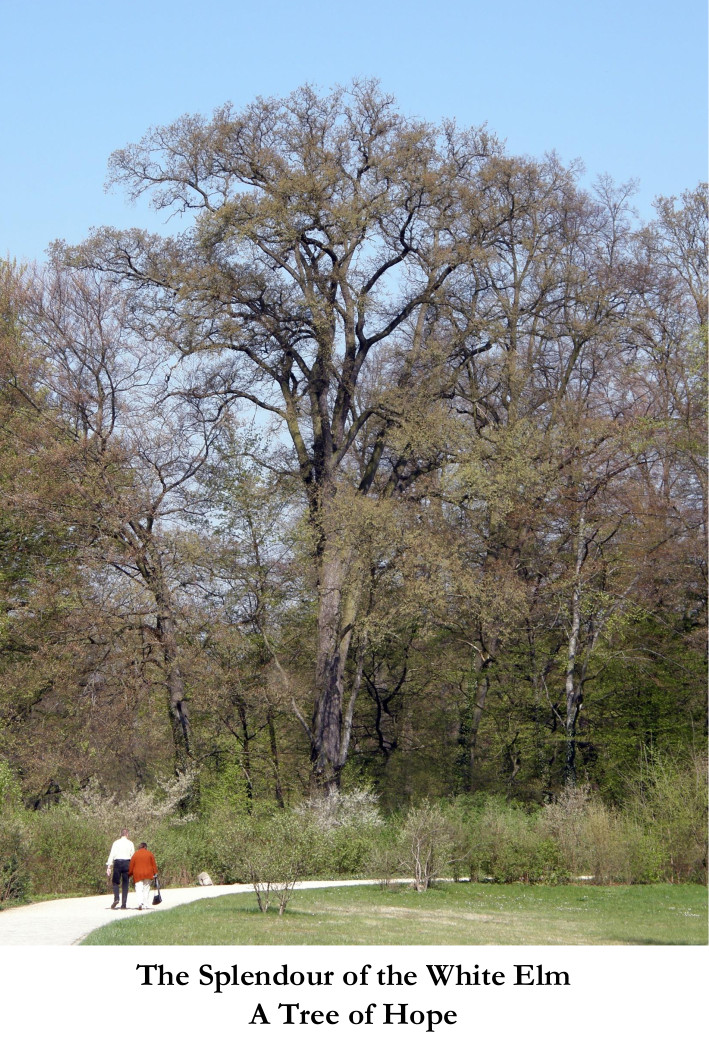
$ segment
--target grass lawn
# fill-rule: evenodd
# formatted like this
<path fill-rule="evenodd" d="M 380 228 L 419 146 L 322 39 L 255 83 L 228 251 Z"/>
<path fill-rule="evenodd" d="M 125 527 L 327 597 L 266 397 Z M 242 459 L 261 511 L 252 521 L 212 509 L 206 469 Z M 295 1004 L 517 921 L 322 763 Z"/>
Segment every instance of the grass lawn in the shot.
<path fill-rule="evenodd" d="M 163 908 L 137 918 L 107 925 L 91 933 L 82 943 L 89 945 L 637 945 L 694 945 L 707 943 L 707 889 L 694 885 L 612 886 L 543 886 L 446 883 L 419 895 L 407 886 L 385 890 L 372 886 L 297 891 L 282 918 L 275 911 L 260 913 L 252 894 L 231 895 L 195 902 L 167 911 Z"/>

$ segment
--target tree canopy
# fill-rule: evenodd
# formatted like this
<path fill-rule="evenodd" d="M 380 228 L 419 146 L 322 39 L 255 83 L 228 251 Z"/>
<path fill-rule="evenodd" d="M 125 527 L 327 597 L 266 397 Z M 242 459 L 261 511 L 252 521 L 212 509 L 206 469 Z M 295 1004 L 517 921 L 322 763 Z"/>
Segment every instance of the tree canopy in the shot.
<path fill-rule="evenodd" d="M 412 797 L 489 788 L 536 800 L 583 776 L 620 795 L 623 769 L 651 742 L 675 747 L 702 733 L 706 558 L 705 404 L 707 187 L 656 202 L 656 219 L 643 226 L 632 212 L 632 188 L 603 177 L 591 191 L 556 157 L 513 157 L 489 131 L 408 119 L 374 82 L 358 82 L 323 96 L 306 86 L 288 97 L 181 119 L 112 155 L 111 180 L 185 220 L 180 235 L 101 229 L 80 246 L 54 245 L 49 265 L 4 282 L 0 478 L 35 524 L 19 543 L 14 513 L 3 521 L 3 619 L 9 628 L 0 657 L 2 752 L 35 795 L 97 775 L 110 786 L 119 763 L 141 784 L 168 768 L 198 773 L 202 792 L 285 798 L 368 778 L 392 806 Z M 18 672 L 66 666 L 68 631 L 74 660 L 59 678 L 35 676 L 32 696 L 17 710 Z M 36 729 L 51 724 L 58 744 L 43 766 L 29 760 Z M 54 466 L 51 481 L 37 479 L 37 457 Z M 62 598 L 59 611 L 48 605 L 49 576 Z"/>

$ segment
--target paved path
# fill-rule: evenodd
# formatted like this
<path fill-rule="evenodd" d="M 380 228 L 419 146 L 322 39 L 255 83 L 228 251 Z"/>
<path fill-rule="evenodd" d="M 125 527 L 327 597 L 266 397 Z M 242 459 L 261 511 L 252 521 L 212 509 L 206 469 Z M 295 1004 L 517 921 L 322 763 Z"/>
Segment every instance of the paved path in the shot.
<path fill-rule="evenodd" d="M 80 943 L 88 933 L 110 923 L 128 918 L 140 918 L 144 915 L 137 910 L 136 895 L 131 891 L 128 900 L 128 909 L 111 910 L 112 896 L 108 895 L 47 901 L 0 911 L 0 945 L 72 945 Z M 169 888 L 163 891 L 163 904 L 147 913 L 161 911 L 200 899 L 242 893 L 253 893 L 253 886 L 239 884 L 181 888 Z M 298 883 L 297 888 L 319 888 L 338 886 L 375 884 L 373 880 L 351 880 L 347 881 L 317 881 Z"/>

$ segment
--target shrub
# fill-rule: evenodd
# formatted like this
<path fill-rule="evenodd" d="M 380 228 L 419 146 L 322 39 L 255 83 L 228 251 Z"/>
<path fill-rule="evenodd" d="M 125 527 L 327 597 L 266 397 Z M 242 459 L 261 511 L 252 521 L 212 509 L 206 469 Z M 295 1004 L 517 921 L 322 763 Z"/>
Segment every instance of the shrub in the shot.
<path fill-rule="evenodd" d="M 163 820 L 152 837 L 150 846 L 156 857 L 162 881 L 166 885 L 184 886 L 194 884 L 200 872 L 207 871 L 216 883 L 237 881 L 227 865 L 223 865 L 219 852 L 220 841 L 204 821 L 194 818 L 187 821 L 174 822 L 169 819 Z"/>
<path fill-rule="evenodd" d="M 318 858 L 321 852 L 317 828 L 294 813 L 279 813 L 267 822 L 252 822 L 247 832 L 248 837 L 240 843 L 241 860 L 240 865 L 247 873 L 256 893 L 259 909 L 265 913 L 274 898 L 278 904 L 279 915 L 283 915 L 297 882 L 316 870 Z"/>
<path fill-rule="evenodd" d="M 378 798 L 369 788 L 346 792 L 336 791 L 326 796 L 311 799 L 296 807 L 295 814 L 320 833 L 321 859 L 317 861 L 318 868 L 327 874 L 342 875 L 357 875 L 365 872 L 371 859 L 374 843 L 384 823 L 378 805 Z"/>
<path fill-rule="evenodd" d="M 11 815 L 0 815 L 0 905 L 21 902 L 27 898 L 31 890 L 31 880 L 28 857 L 29 845 L 25 827 L 17 816 Z"/>
<path fill-rule="evenodd" d="M 175 816 L 191 785 L 191 776 L 163 782 L 157 792 L 142 790 L 133 791 L 124 801 L 116 801 L 116 795 L 104 795 L 97 781 L 92 781 L 78 793 L 66 795 L 61 803 L 49 809 L 28 814 L 26 822 L 29 839 L 28 862 L 33 878 L 33 892 L 84 895 L 100 893 L 106 891 L 105 861 L 111 844 L 122 827 L 128 827 L 135 841 L 146 840 L 155 851 L 161 871 L 165 877 L 165 861 L 160 858 L 172 841 L 168 832 L 173 825 L 188 826 L 191 818 Z M 174 877 L 183 880 L 188 872 L 184 869 Z"/>
<path fill-rule="evenodd" d="M 440 805 L 426 801 L 421 806 L 409 810 L 404 820 L 399 837 L 399 867 L 405 872 L 413 875 L 414 888 L 418 893 L 427 890 L 433 881 L 449 871 L 454 854 L 455 840 L 455 831 L 453 826 Z"/>
<path fill-rule="evenodd" d="M 378 830 L 351 828 L 337 828 L 325 834 L 322 838 L 320 868 L 323 872 L 337 876 L 357 876 L 367 872 L 377 837 Z"/>
<path fill-rule="evenodd" d="M 367 787 L 347 792 L 336 790 L 327 795 L 309 799 L 295 808 L 295 813 L 307 818 L 323 831 L 329 831 L 339 828 L 350 828 L 370 829 L 382 826 L 383 821 L 379 808 L 377 795 Z"/>
<path fill-rule="evenodd" d="M 106 888 L 105 862 L 110 846 L 105 829 L 90 817 L 77 814 L 70 808 L 60 804 L 48 810 L 34 813 L 29 817 L 28 830 L 30 837 L 29 863 L 32 871 L 34 892 L 40 894 L 64 894 L 89 895 L 104 892 Z"/>
<path fill-rule="evenodd" d="M 393 825 L 388 825 L 371 844 L 366 863 L 367 874 L 378 880 L 382 888 L 388 888 L 395 877 L 401 875 L 400 852 L 398 842 L 398 832 Z"/>
<path fill-rule="evenodd" d="M 215 881 L 228 883 L 249 881 L 249 874 L 245 859 L 246 848 L 256 821 L 248 816 L 220 810 L 217 814 L 212 815 L 205 827 L 206 854 L 201 858 L 204 862 L 200 870 L 204 869 L 208 871 Z"/>
<path fill-rule="evenodd" d="M 544 806 L 539 819 L 539 825 L 542 835 L 553 839 L 558 846 L 565 864 L 571 874 L 576 877 L 587 874 L 592 868 L 587 840 L 587 824 L 590 799 L 590 788 L 585 784 L 565 788 L 559 793 L 554 801 Z"/>
<path fill-rule="evenodd" d="M 641 772 L 630 783 L 630 796 L 626 810 L 652 843 L 658 866 L 658 877 L 671 882 L 684 881 L 696 881 L 704 884 L 707 880 L 707 758 L 705 754 L 693 753 L 684 758 L 647 752 Z"/>
<path fill-rule="evenodd" d="M 557 883 L 568 880 L 568 868 L 555 838 L 539 827 L 537 816 L 526 812 L 519 806 L 499 798 L 490 798 L 478 809 L 471 820 L 470 880 L 490 879 L 500 882 L 540 882 Z"/>
<path fill-rule="evenodd" d="M 563 790 L 554 802 L 544 807 L 540 820 L 540 830 L 554 839 L 569 871 L 575 877 L 585 876 L 597 884 L 607 884 L 615 882 L 630 884 L 657 880 L 661 869 L 661 856 L 656 841 L 631 813 L 619 811 L 594 798 L 587 787 L 574 787 Z"/>
<path fill-rule="evenodd" d="M 118 801 L 115 794 L 106 796 L 97 780 L 92 780 L 78 793 L 65 795 L 62 805 L 66 810 L 89 820 L 106 834 L 115 837 L 120 829 L 127 827 L 134 836 L 147 841 L 163 821 L 169 819 L 174 823 L 188 823 L 193 817 L 179 814 L 181 807 L 191 796 L 195 780 L 193 772 L 158 782 L 158 790 L 135 789 L 125 799 Z"/>

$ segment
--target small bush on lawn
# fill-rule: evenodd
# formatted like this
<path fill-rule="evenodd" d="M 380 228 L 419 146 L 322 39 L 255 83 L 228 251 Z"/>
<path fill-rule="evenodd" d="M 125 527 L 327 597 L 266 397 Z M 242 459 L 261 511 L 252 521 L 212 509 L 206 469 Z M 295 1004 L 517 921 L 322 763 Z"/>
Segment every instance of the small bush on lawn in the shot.
<path fill-rule="evenodd" d="M 265 913 L 274 901 L 278 904 L 279 915 L 283 914 L 292 895 L 295 884 L 316 870 L 322 854 L 321 833 L 315 825 L 292 813 L 281 812 L 265 822 L 252 821 L 247 830 L 248 837 L 239 845 L 240 858 L 238 868 L 246 873 L 255 890 L 259 909 Z"/>
<path fill-rule="evenodd" d="M 378 832 L 377 838 L 372 841 L 366 863 L 366 871 L 369 876 L 377 879 L 382 888 L 388 888 L 394 879 L 402 874 L 398 841 L 398 830 L 393 824 L 389 824 Z"/>
<path fill-rule="evenodd" d="M 445 811 L 439 804 L 427 801 L 418 807 L 409 810 L 404 819 L 398 841 L 400 870 L 413 876 L 414 888 L 417 892 L 424 892 L 436 879 L 449 874 L 455 849 L 456 831 Z"/>

